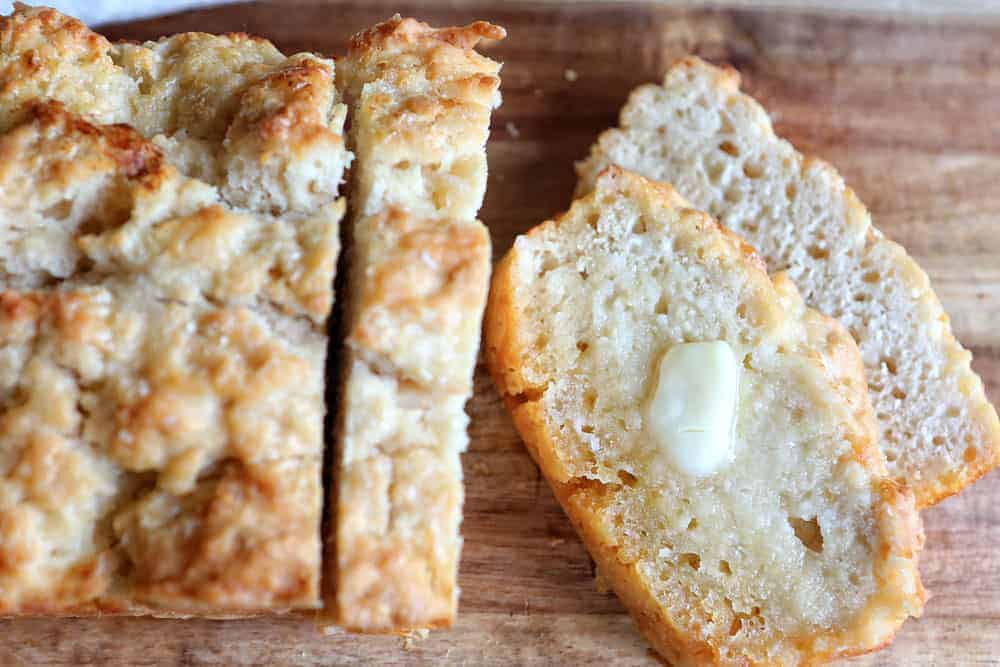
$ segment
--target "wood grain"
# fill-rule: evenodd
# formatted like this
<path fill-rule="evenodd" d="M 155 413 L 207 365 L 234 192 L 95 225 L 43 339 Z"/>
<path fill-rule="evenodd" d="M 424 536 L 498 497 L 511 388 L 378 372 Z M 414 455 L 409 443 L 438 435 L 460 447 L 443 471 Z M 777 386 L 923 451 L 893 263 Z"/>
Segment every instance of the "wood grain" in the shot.
<path fill-rule="evenodd" d="M 496 255 L 506 252 L 514 236 L 566 207 L 574 185 L 573 160 L 583 157 L 597 133 L 612 123 L 630 88 L 657 78 L 673 59 L 690 51 L 740 68 L 747 88 L 775 114 L 779 133 L 836 165 L 870 208 L 878 227 L 908 247 L 930 273 L 961 340 L 972 348 L 992 401 L 1000 400 L 1000 50 L 1000 19 L 929 22 L 756 10 L 688 10 L 635 6 L 469 5 L 458 7 L 374 3 L 338 4 L 316 0 L 231 6 L 110 28 L 116 38 L 145 39 L 183 30 L 246 31 L 270 37 L 283 49 L 342 53 L 349 34 L 398 10 L 441 24 L 487 18 L 506 26 L 510 37 L 489 52 L 504 61 L 504 107 L 497 113 L 490 147 L 491 181 L 482 217 L 491 227 Z M 652 664 L 652 659 L 614 596 L 596 591 L 591 563 L 524 450 L 481 365 L 470 407 L 472 444 L 465 461 L 467 492 L 460 623 L 455 629 L 412 641 L 394 637 L 322 636 L 309 619 L 292 617 L 220 622 L 136 619 L 14 620 L 0 623 L 0 664 L 62 665 L 225 664 Z M 925 513 L 927 544 L 922 563 L 925 584 L 933 594 L 923 619 L 906 624 L 891 649 L 855 661 L 863 665 L 1000 665 L 1000 475 L 993 473 L 965 493 Z"/>

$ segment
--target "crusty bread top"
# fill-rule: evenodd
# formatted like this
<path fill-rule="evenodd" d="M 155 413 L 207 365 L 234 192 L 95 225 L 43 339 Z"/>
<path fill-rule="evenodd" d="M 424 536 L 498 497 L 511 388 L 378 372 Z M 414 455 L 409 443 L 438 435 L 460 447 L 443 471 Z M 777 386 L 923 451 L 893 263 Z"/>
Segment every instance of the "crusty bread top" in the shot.
<path fill-rule="evenodd" d="M 789 143 L 776 136 L 766 112 L 750 97 L 739 92 L 739 75 L 732 69 L 716 68 L 694 57 L 681 60 L 667 71 L 663 84 L 637 87 L 621 112 L 620 127 L 603 133 L 586 160 L 578 164 L 581 193 L 591 188 L 598 173 L 609 164 L 617 164 L 651 178 L 672 183 L 683 196 L 755 245 L 773 272 L 787 270 L 808 304 L 841 321 L 859 343 L 890 474 L 914 488 L 919 506 L 928 506 L 957 491 L 1000 464 L 1000 420 L 986 398 L 980 378 L 970 368 L 971 355 L 954 339 L 947 317 L 922 270 L 901 247 L 885 238 L 871 223 L 869 213 L 832 167 L 817 159 L 802 156 Z"/>
<path fill-rule="evenodd" d="M 779 274 L 772 284 L 753 250 L 687 203 L 673 189 L 612 167 L 597 178 L 593 193 L 575 202 L 568 213 L 521 236 L 497 268 L 486 318 L 487 360 L 518 428 L 599 565 L 659 651 L 679 664 L 794 664 L 870 650 L 888 641 L 907 615 L 919 614 L 924 600 L 915 558 L 923 540 L 912 497 L 885 477 L 856 349 L 838 323 L 805 307 L 792 282 Z M 728 341 L 741 365 L 733 460 L 711 475 L 693 478 L 674 468 L 649 432 L 646 405 L 655 388 L 658 359 L 676 342 Z"/>
<path fill-rule="evenodd" d="M 111 44 L 77 20 L 47 8 L 34 8 L 19 4 L 13 15 L 0 18 L 0 132 L 22 122 L 35 101 L 53 99 L 95 123 L 128 123 L 166 150 L 171 162 L 187 174 L 219 187 L 222 197 L 232 205 L 269 213 L 310 212 L 333 201 L 349 159 L 342 137 L 346 108 L 337 100 L 333 62 L 306 53 L 285 58 L 269 41 L 241 34 L 221 35 L 185 33 L 142 44 Z"/>
<path fill-rule="evenodd" d="M 466 27 L 436 29 L 414 20 L 396 17 L 354 37 L 347 58 L 338 63 L 338 76 L 353 105 L 351 133 L 353 150 L 363 158 L 353 171 L 352 205 L 357 215 L 352 231 L 359 274 L 349 306 L 348 344 L 375 368 L 396 373 L 402 379 L 438 390 L 465 394 L 471 390 L 472 371 L 478 348 L 479 321 L 489 272 L 489 235 L 476 216 L 485 194 L 487 166 L 485 149 L 492 110 L 499 102 L 500 64 L 472 50 L 481 38 L 502 39 L 504 30 L 479 21 Z"/>
<path fill-rule="evenodd" d="M 396 17 L 353 38 L 347 58 L 339 65 L 338 76 L 356 108 L 351 124 L 355 151 L 372 157 L 356 169 L 353 205 L 365 214 L 372 214 L 394 204 L 415 214 L 473 221 L 481 204 L 486 183 L 486 158 L 484 147 L 489 134 L 490 114 L 499 103 L 499 63 L 477 53 L 472 47 L 482 38 L 499 39 L 506 35 L 502 28 L 479 21 L 462 28 L 434 29 L 418 21 Z"/>
<path fill-rule="evenodd" d="M 110 275 L 129 276 L 155 285 L 158 296 L 186 301 L 207 298 L 227 303 L 269 303 L 293 314 L 306 314 L 320 324 L 332 308 L 332 284 L 339 244 L 337 221 L 343 213 L 343 202 L 332 202 L 312 213 L 277 216 L 235 209 L 224 202 L 216 188 L 181 175 L 164 157 L 163 151 L 127 126 L 95 126 L 66 111 L 59 103 L 47 102 L 30 106 L 26 121 L 0 137 L 0 285 L 29 289 L 68 279 L 97 282 Z"/>
<path fill-rule="evenodd" d="M 350 103 L 352 148 L 359 157 L 352 174 L 351 276 L 346 311 L 345 381 L 341 395 L 341 427 L 338 434 L 336 556 L 329 564 L 336 592 L 329 606 L 338 623 L 361 632 L 394 632 L 452 625 L 458 600 L 457 572 L 462 542 L 459 531 L 463 493 L 460 453 L 467 447 L 465 403 L 470 394 L 490 268 L 489 232 L 475 217 L 484 196 L 486 181 L 486 145 L 492 108 L 499 103 L 499 64 L 473 51 L 480 38 L 502 38 L 503 29 L 480 22 L 461 28 L 436 28 L 398 16 L 353 38 L 347 58 L 338 62 L 338 77 Z"/>
<path fill-rule="evenodd" d="M 336 200 L 338 187 L 351 158 L 342 136 L 346 108 L 338 100 L 332 62 L 305 53 L 286 58 L 265 40 L 244 35 L 181 34 L 148 44 L 111 44 L 78 21 L 53 10 L 20 5 L 12 16 L 0 18 L 0 131 L 0 212 L 0 281 L 9 286 L 35 287 L 90 271 L 97 276 L 127 273 L 155 283 L 164 297 L 186 300 L 200 296 L 227 303 L 267 302 L 293 314 L 304 314 L 321 324 L 330 312 L 343 203 Z M 99 124 L 127 123 L 135 128 Z"/>
<path fill-rule="evenodd" d="M 190 306 L 164 301 L 126 281 L 103 286 L 38 292 L 0 291 L 0 614 L 60 612 L 98 602 L 112 611 L 146 605 L 175 612 L 236 611 L 314 604 L 318 593 L 321 446 L 324 337 L 302 323 L 276 321 L 245 309 Z"/>
<path fill-rule="evenodd" d="M 307 54 L 285 58 L 266 41 L 242 36 L 181 35 L 145 45 L 112 45 L 79 23 L 52 10 L 19 5 L 13 16 L 0 18 L 0 614 L 113 612 L 221 615 L 317 606 L 319 587 L 325 321 L 331 309 L 343 205 L 336 192 L 349 156 L 341 137 L 345 107 L 337 102 L 332 63 Z"/>
<path fill-rule="evenodd" d="M 91 31 L 78 20 L 46 7 L 32 7 L 16 2 L 14 14 L 0 18 L 0 131 L 4 131 L 21 121 L 27 112 L 26 105 L 41 99 L 50 98 L 63 100 L 73 112 L 86 114 L 96 122 L 104 123 L 126 122 L 130 116 L 130 100 L 138 94 L 139 85 L 114 63 L 111 52 L 111 44 L 102 36 Z"/>

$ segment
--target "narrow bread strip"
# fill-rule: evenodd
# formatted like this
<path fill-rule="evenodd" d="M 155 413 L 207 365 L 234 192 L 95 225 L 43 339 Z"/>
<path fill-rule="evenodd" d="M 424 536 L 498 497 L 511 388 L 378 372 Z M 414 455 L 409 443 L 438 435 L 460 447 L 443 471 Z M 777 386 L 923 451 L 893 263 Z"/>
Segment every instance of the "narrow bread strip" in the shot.
<path fill-rule="evenodd" d="M 358 632 L 389 632 L 450 625 L 456 613 L 461 511 L 463 496 L 460 455 L 467 447 L 465 401 L 469 398 L 490 271 L 490 243 L 487 229 L 475 218 L 486 186 L 486 144 L 491 110 L 499 103 L 499 64 L 472 50 L 481 39 L 502 39 L 503 29 L 481 22 L 461 28 L 433 29 L 417 21 L 396 17 L 356 36 L 338 72 L 351 103 L 351 140 L 359 161 L 354 172 L 352 240 L 346 309 L 345 377 L 340 408 L 335 492 L 336 520 L 329 537 L 336 557 L 328 560 L 330 589 L 326 602 L 336 622 Z"/>
<path fill-rule="evenodd" d="M 802 155 L 775 134 L 766 112 L 752 98 L 739 92 L 739 76 L 734 70 L 716 68 L 692 56 L 670 67 L 661 86 L 648 85 L 635 89 L 620 115 L 620 127 L 603 133 L 586 160 L 578 164 L 579 192 L 590 191 L 599 172 L 614 163 L 653 179 L 672 183 L 693 205 L 707 211 L 757 247 L 773 272 L 786 270 L 810 305 L 844 323 L 859 344 L 891 476 L 915 489 L 918 506 L 927 507 L 957 492 L 1000 464 L 1000 421 L 985 395 L 982 381 L 970 368 L 971 355 L 954 339 L 948 319 L 923 270 L 898 246 L 873 227 L 868 212 L 831 165 Z"/>
<path fill-rule="evenodd" d="M 595 561 L 657 651 L 674 665 L 797 665 L 866 652 L 887 644 L 907 615 L 920 615 L 924 597 L 916 564 L 923 537 L 912 495 L 886 477 L 864 388 L 851 398 L 842 377 L 860 372 L 859 352 L 836 322 L 805 307 L 793 284 L 780 273 L 771 281 L 754 251 L 703 213 L 692 209 L 672 188 L 612 167 L 597 178 L 593 192 L 574 203 L 568 213 L 518 238 L 495 272 L 485 322 L 487 362 L 516 426 Z M 734 353 L 740 376 L 731 455 L 714 469 L 695 476 L 673 463 L 654 431 L 651 397 L 657 390 L 656 366 L 668 350 L 681 343 L 723 341 Z"/>
<path fill-rule="evenodd" d="M 111 613 L 226 616 L 316 607 L 320 604 L 324 365 L 343 203 L 337 189 L 350 158 L 342 137 L 345 108 L 338 100 L 332 62 L 305 53 L 287 58 L 265 40 L 239 35 L 182 34 L 151 43 L 113 45 L 76 20 L 49 9 L 19 6 L 12 16 L 0 18 L 0 615 Z"/>

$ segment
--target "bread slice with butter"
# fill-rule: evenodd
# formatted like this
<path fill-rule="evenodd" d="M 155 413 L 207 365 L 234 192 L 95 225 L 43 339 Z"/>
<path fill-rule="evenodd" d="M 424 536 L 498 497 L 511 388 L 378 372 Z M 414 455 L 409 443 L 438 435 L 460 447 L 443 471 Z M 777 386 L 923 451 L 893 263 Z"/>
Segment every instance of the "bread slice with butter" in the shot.
<path fill-rule="evenodd" d="M 781 273 L 770 279 L 754 250 L 687 203 L 672 188 L 611 167 L 596 179 L 593 191 L 562 216 L 521 236 L 495 270 L 485 324 L 487 362 L 516 426 L 596 562 L 654 647 L 674 665 L 803 664 L 870 651 L 886 644 L 907 616 L 919 615 L 925 598 L 916 564 L 923 537 L 912 495 L 886 476 L 855 344 L 837 323 L 804 306 L 792 282 Z"/>
<path fill-rule="evenodd" d="M 734 70 L 718 68 L 692 57 L 682 60 L 669 69 L 662 84 L 637 87 L 620 113 L 620 126 L 601 135 L 587 159 L 579 164 L 580 192 L 587 192 L 607 164 L 616 164 L 653 179 L 671 183 L 693 205 L 710 213 L 761 251 L 770 271 L 787 270 L 809 305 L 841 321 L 852 332 L 860 348 L 890 475 L 914 489 L 919 507 L 929 506 L 957 492 L 1000 464 L 1000 420 L 985 395 L 982 381 L 970 367 L 971 354 L 959 344 L 925 273 L 904 250 L 873 227 L 868 212 L 832 167 L 817 159 L 801 156 L 792 145 L 775 135 L 769 117 L 756 101 L 739 91 L 739 76 Z"/>

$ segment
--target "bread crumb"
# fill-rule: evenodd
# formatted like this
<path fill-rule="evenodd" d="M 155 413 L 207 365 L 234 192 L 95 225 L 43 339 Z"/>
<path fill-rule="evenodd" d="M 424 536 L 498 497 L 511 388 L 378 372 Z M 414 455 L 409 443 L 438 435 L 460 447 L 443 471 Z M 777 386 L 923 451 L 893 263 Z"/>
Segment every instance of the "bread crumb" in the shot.
<path fill-rule="evenodd" d="M 477 459 L 470 462 L 469 466 L 472 472 L 476 473 L 477 475 L 488 476 L 490 475 L 492 471 L 489 465 L 484 461 Z"/>
<path fill-rule="evenodd" d="M 424 640 L 429 636 L 429 630 L 425 628 L 408 631 L 403 635 L 402 648 L 407 651 L 412 650 L 416 642 Z"/>
<path fill-rule="evenodd" d="M 508 121 L 505 125 L 505 129 L 510 136 L 515 139 L 519 138 L 520 132 L 516 126 L 513 122 Z"/>
<path fill-rule="evenodd" d="M 603 594 L 611 592 L 611 587 L 608 581 L 602 573 L 599 570 L 595 575 L 594 582 L 596 591 Z"/>
<path fill-rule="evenodd" d="M 576 70 L 567 68 L 564 72 L 564 77 L 566 81 L 571 82 L 575 82 L 578 78 L 578 74 Z"/>
<path fill-rule="evenodd" d="M 565 539 L 561 538 L 553 538 L 549 540 L 549 547 L 556 547 L 561 545 L 565 543 Z"/>

